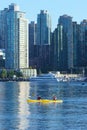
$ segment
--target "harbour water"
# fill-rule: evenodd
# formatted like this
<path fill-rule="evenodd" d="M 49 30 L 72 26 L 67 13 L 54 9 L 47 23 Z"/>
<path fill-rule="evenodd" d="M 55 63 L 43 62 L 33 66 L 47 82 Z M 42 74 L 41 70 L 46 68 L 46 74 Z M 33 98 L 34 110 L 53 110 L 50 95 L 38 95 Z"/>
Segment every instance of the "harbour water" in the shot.
<path fill-rule="evenodd" d="M 40 80 L 33 81 L 29 82 L 0 82 L 0 130 L 86 130 L 87 128 L 87 83 L 82 84 L 81 82 L 71 82 L 73 83 L 65 82 L 57 82 L 54 78 L 50 77 L 51 78 L 43 78 Z M 33 103 L 27 103 L 27 99 L 29 98 L 36 99 L 38 95 L 39 96 L 43 97 L 41 98 L 52 99 L 53 95 L 56 95 L 57 99 L 62 99 L 63 103 L 56 104 L 56 103 L 47 104 Z"/>

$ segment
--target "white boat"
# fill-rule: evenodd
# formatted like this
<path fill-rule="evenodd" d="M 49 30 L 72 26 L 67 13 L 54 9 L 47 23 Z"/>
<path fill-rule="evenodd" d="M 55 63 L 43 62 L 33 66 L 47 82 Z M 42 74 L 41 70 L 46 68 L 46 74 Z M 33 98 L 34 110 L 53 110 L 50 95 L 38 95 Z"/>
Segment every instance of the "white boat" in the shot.
<path fill-rule="evenodd" d="M 33 81 L 37 81 L 50 80 L 55 80 L 55 77 L 51 74 L 42 74 L 36 77 L 30 77 L 30 79 L 28 80 Z"/>

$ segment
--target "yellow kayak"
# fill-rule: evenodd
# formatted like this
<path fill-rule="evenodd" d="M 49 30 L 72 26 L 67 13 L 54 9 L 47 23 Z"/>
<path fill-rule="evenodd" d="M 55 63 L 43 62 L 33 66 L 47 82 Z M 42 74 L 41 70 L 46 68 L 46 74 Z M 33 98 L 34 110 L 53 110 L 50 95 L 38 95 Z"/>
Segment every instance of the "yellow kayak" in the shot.
<path fill-rule="evenodd" d="M 27 102 L 30 103 L 62 103 L 64 101 L 62 100 L 54 100 L 42 99 L 38 100 L 28 99 Z"/>

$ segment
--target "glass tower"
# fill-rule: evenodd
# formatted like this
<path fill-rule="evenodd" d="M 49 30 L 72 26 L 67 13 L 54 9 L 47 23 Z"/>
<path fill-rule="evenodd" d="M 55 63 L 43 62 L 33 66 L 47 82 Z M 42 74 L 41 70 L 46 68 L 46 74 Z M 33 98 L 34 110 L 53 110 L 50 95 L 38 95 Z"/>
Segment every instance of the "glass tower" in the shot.
<path fill-rule="evenodd" d="M 48 10 L 41 10 L 40 14 L 38 14 L 37 21 L 37 44 L 40 45 L 50 45 L 50 40 L 51 26 L 51 19 L 47 11 Z"/>
<path fill-rule="evenodd" d="M 32 22 L 29 24 L 29 57 L 32 58 L 34 57 L 34 45 L 36 45 L 36 23 L 34 21 L 30 21 Z"/>
<path fill-rule="evenodd" d="M 80 24 L 80 52 L 79 61 L 79 65 L 82 67 L 86 67 L 87 65 L 87 19 L 84 19 Z"/>
<path fill-rule="evenodd" d="M 64 35 L 66 35 L 66 39 L 63 39 L 67 42 L 64 44 L 67 44 L 67 61 L 66 61 L 68 65 L 69 70 L 71 68 L 73 68 L 73 30 L 72 17 L 71 17 L 67 15 L 62 15 L 64 16 L 60 16 L 59 21 L 59 25 L 60 23 L 63 27 L 64 31 Z"/>
<path fill-rule="evenodd" d="M 15 4 L 11 4 L 8 9 L 8 10 L 5 14 L 6 18 L 5 16 L 5 28 L 3 28 L 7 31 L 4 31 L 4 35 L 6 36 L 4 40 L 5 40 L 6 57 L 6 61 L 5 66 L 7 69 L 13 69 L 28 68 L 29 65 L 27 64 L 29 63 L 28 60 L 28 22 L 26 18 L 25 20 L 25 13 L 20 11 L 19 10 L 19 6 L 18 6 Z"/>

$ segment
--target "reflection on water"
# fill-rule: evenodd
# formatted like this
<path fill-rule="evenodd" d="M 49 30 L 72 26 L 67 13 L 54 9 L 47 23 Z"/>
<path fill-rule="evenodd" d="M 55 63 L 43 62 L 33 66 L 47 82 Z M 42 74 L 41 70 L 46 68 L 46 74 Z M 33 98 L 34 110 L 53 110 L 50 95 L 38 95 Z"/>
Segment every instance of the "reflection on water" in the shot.
<path fill-rule="evenodd" d="M 82 86 L 82 84 L 74 83 L 71 84 L 67 83 L 58 83 L 53 80 L 48 79 L 48 82 L 43 80 L 44 81 L 32 82 L 0 82 L 0 130 L 86 130 L 87 128 L 87 86 L 86 84 Z M 58 99 L 62 99 L 64 102 L 60 104 L 54 104 L 56 103 L 49 104 L 31 103 L 27 103 L 27 99 L 29 98 L 36 99 L 39 94 L 42 98 L 51 99 L 52 99 L 53 95 L 56 95 Z"/>
<path fill-rule="evenodd" d="M 2 128 L 1 130 L 7 129 L 5 130 L 14 129 L 24 130 L 27 129 L 29 127 L 28 122 L 29 124 L 28 118 L 27 118 L 29 114 L 28 107 L 28 105 L 26 101 L 28 99 L 29 91 L 29 87 L 30 89 L 29 83 L 25 82 L 15 83 L 17 82 L 8 82 L 4 83 L 0 83 L 0 128 Z"/>
<path fill-rule="evenodd" d="M 27 119 L 30 113 L 28 110 L 28 105 L 26 101 L 27 101 L 29 93 L 29 88 L 30 90 L 29 84 L 28 84 L 25 82 L 20 82 L 19 85 L 19 89 L 18 102 L 19 102 L 18 106 L 19 114 L 18 113 L 19 119 L 19 124 L 18 128 L 23 130 L 24 128 L 24 130 L 28 128 L 28 119 Z"/>

